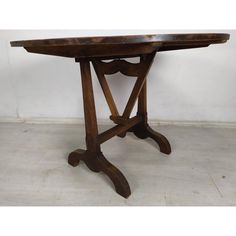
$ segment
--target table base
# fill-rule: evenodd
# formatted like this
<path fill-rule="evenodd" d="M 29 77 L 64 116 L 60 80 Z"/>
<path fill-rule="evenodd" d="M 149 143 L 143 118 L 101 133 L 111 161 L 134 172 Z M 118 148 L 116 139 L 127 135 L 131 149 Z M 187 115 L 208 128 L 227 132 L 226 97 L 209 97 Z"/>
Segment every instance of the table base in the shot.
<path fill-rule="evenodd" d="M 86 142 L 87 150 L 83 150 L 79 149 L 72 152 L 68 158 L 68 163 L 72 166 L 76 166 L 83 160 L 90 170 L 97 172 L 102 172 L 110 178 L 114 185 L 117 193 L 126 198 L 130 197 L 131 191 L 128 182 L 120 170 L 113 165 L 106 159 L 101 151 L 101 144 L 115 136 L 125 137 L 127 132 L 133 132 L 137 137 L 142 139 L 151 138 L 158 144 L 162 153 L 169 154 L 171 153 L 171 148 L 167 139 L 161 134 L 155 131 L 148 126 L 147 109 L 146 77 L 154 59 L 155 53 L 143 55 L 140 56 L 140 63 L 136 63 L 136 64 L 115 58 L 114 61 L 107 63 L 98 58 L 85 59 L 77 58 L 76 61 L 80 63 L 82 84 L 83 92 L 84 110 L 86 134 Z M 113 74 L 119 71 L 128 76 L 133 76 L 137 77 L 137 80 L 132 91 L 127 104 L 122 115 L 120 116 L 105 77 L 108 74 Z M 90 67 L 90 62 L 92 62 L 112 115 L 111 115 L 110 119 L 117 125 L 112 128 L 98 135 L 98 133 L 96 113 Z M 130 115 L 137 100 L 138 100 L 138 108 L 137 115 L 131 118 Z"/>

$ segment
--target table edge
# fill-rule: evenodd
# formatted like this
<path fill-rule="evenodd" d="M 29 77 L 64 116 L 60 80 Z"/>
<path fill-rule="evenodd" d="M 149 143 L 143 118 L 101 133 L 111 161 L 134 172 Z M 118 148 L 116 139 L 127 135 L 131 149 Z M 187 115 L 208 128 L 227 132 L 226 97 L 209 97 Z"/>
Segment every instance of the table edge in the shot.
<path fill-rule="evenodd" d="M 141 35 L 134 35 L 112 36 L 107 36 L 85 37 L 58 38 L 40 39 L 29 40 L 11 41 L 10 43 L 12 47 L 39 47 L 68 46 L 72 45 L 75 46 L 104 45 L 114 45 L 133 44 L 156 43 L 174 43 L 172 42 L 181 43 L 187 42 L 189 43 L 194 42 L 192 43 L 203 42 L 208 42 L 212 45 L 216 40 L 219 43 L 223 43 L 230 39 L 230 34 L 224 33 L 186 33 L 184 34 L 163 34 Z"/>

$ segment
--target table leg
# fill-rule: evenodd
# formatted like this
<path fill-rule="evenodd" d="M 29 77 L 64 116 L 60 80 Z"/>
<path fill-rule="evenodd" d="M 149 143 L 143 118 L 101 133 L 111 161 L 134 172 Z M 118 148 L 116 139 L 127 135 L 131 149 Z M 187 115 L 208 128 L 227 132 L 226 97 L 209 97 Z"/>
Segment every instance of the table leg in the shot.
<path fill-rule="evenodd" d="M 126 198 L 131 194 L 130 188 L 128 183 L 126 179 L 122 173 L 113 165 L 109 162 L 105 158 L 101 151 L 100 145 L 98 141 L 98 131 L 96 113 L 93 91 L 91 73 L 90 68 L 90 64 L 89 60 L 84 59 L 80 61 L 81 75 L 83 92 L 84 112 L 85 119 L 86 137 L 86 142 L 87 150 L 83 150 L 79 149 L 71 153 L 68 158 L 68 163 L 74 167 L 78 165 L 81 160 L 85 162 L 89 169 L 95 172 L 102 172 L 106 174 L 110 178 L 114 185 L 117 192 L 122 196 Z"/>
<path fill-rule="evenodd" d="M 150 127 L 148 123 L 147 112 L 147 84 L 146 80 L 139 95 L 138 100 L 138 110 L 137 115 L 142 117 L 142 122 L 136 125 L 129 130 L 129 131 L 134 133 L 138 138 L 145 139 L 149 137 L 156 141 L 156 142 L 159 146 L 162 153 L 169 154 L 171 153 L 171 147 L 166 137 L 159 133 L 155 131 Z"/>

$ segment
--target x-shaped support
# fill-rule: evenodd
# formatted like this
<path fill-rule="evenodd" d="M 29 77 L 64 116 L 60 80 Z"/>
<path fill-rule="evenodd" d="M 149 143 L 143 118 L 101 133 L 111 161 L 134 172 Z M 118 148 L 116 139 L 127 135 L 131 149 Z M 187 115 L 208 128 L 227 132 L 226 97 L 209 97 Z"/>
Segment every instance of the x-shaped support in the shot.
<path fill-rule="evenodd" d="M 146 78 L 155 56 L 155 53 L 140 55 L 140 63 L 131 63 L 124 60 L 116 59 L 111 62 L 104 62 L 100 59 L 77 59 L 76 61 L 80 62 L 84 107 L 86 135 L 86 140 L 87 150 L 76 150 L 69 155 L 68 162 L 73 166 L 77 166 L 80 160 L 85 162 L 89 169 L 96 172 L 103 172 L 110 178 L 114 185 L 117 193 L 126 198 L 131 194 L 129 184 L 124 176 L 116 167 L 106 160 L 101 151 L 101 144 L 108 140 L 116 135 L 123 137 L 125 136 L 126 132 L 132 132 L 139 138 L 144 139 L 149 137 L 155 140 L 160 147 L 160 151 L 168 155 L 171 151 L 170 145 L 167 139 L 162 135 L 152 130 L 148 124 L 147 119 L 147 103 Z M 125 75 L 137 77 L 137 79 L 126 106 L 122 115 L 119 114 L 111 92 L 105 77 L 105 75 L 113 74 L 119 72 Z M 91 60 L 111 112 L 110 119 L 118 125 L 100 134 L 98 132 L 96 113 L 94 99 L 91 75 L 90 66 L 90 62 Z M 130 115 L 137 100 L 138 100 L 138 108 L 137 115 L 131 118 Z"/>

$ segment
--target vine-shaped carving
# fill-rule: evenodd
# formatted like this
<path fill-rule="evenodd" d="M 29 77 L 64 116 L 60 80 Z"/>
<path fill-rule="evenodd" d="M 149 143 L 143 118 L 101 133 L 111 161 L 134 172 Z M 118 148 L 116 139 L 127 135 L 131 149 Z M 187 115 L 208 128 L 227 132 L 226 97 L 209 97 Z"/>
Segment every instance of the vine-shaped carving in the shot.
<path fill-rule="evenodd" d="M 119 72 L 127 76 L 130 76 L 135 77 L 139 76 L 140 72 L 142 69 L 142 64 L 140 63 L 132 63 L 122 59 L 117 59 L 110 62 L 106 62 L 99 60 L 94 61 L 93 63 L 97 65 L 100 69 L 103 74 L 105 75 L 109 75 L 114 74 Z"/>

